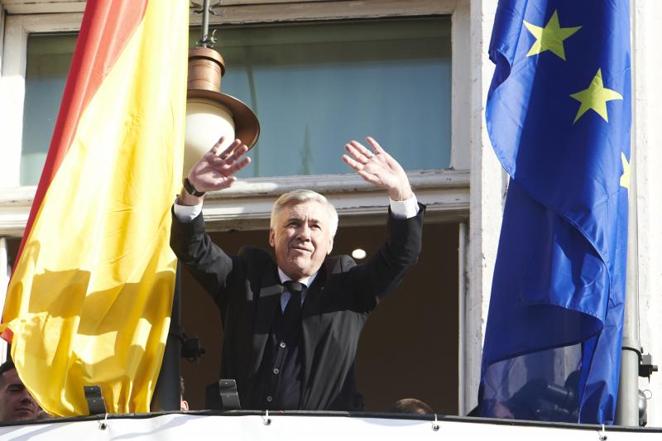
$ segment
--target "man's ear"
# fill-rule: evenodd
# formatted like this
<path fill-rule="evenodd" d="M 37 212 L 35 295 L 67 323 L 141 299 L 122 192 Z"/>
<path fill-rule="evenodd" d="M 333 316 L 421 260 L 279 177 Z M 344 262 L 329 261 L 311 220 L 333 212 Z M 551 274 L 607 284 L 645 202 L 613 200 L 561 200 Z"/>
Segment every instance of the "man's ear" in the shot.
<path fill-rule="evenodd" d="M 329 247 L 327 253 L 328 256 L 332 251 L 334 243 L 334 238 L 330 238 L 329 240 L 330 242 Z"/>
<path fill-rule="evenodd" d="M 273 228 L 270 228 L 269 233 L 269 245 L 274 248 L 275 248 L 275 236 Z"/>

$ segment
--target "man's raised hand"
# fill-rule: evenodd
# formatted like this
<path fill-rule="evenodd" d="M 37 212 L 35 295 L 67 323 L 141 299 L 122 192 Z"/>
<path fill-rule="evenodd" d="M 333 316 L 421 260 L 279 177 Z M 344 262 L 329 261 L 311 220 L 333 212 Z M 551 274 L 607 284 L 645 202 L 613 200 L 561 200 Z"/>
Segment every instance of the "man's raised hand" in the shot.
<path fill-rule="evenodd" d="M 360 143 L 354 140 L 348 142 L 345 146 L 346 153 L 342 157 L 343 161 L 367 181 L 371 183 L 387 190 L 390 198 L 396 201 L 401 201 L 409 198 L 413 196 L 409 181 L 405 171 L 396 160 L 383 149 L 376 140 L 371 137 L 367 137 L 366 140 L 372 150 L 368 149 Z"/>
<path fill-rule="evenodd" d="M 220 190 L 231 186 L 236 179 L 235 174 L 252 162 L 249 156 L 244 156 L 249 149 L 241 140 L 237 139 L 226 148 L 222 150 L 221 147 L 225 138 L 221 138 L 190 170 L 188 176 L 189 182 L 194 186 L 196 190 L 203 192 Z"/>

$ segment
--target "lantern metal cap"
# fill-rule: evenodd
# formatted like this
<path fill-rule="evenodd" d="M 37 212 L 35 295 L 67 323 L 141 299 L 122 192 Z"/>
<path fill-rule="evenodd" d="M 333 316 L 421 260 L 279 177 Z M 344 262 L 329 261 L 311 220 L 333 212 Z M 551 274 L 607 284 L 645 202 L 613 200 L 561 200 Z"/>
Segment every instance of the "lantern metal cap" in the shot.
<path fill-rule="evenodd" d="M 200 99 L 222 104 L 231 112 L 235 126 L 235 137 L 239 139 L 250 148 L 254 146 L 258 139 L 260 131 L 260 126 L 256 115 L 250 108 L 237 98 L 221 92 L 221 79 L 225 69 L 224 59 L 219 52 L 209 47 L 196 47 L 189 50 L 187 100 Z"/>

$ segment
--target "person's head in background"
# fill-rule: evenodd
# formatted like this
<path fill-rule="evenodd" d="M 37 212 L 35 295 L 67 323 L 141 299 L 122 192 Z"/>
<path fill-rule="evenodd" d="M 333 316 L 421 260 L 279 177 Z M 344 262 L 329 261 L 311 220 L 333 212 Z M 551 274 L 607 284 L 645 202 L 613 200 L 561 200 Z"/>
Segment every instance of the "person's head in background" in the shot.
<path fill-rule="evenodd" d="M 434 413 L 433 409 L 426 403 L 418 399 L 412 398 L 405 398 L 397 401 L 393 404 L 389 411 L 395 413 L 419 414 L 421 415 Z"/>
<path fill-rule="evenodd" d="M 40 417 L 41 411 L 40 407 L 25 387 L 19 377 L 13 361 L 9 360 L 0 365 L 0 422 L 5 422 L 34 419 Z"/>

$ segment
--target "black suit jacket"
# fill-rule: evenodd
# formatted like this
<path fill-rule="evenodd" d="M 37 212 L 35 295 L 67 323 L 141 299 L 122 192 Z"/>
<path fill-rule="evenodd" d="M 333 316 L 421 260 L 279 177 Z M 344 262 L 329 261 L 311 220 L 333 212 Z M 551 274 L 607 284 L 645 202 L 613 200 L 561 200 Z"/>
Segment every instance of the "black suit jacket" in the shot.
<path fill-rule="evenodd" d="M 366 263 L 359 265 L 349 256 L 333 256 L 327 257 L 312 285 L 307 291 L 303 309 L 302 331 L 304 358 L 304 375 L 301 409 L 314 410 L 352 410 L 360 406 L 354 376 L 354 364 L 360 334 L 368 315 L 382 298 L 398 286 L 407 268 L 416 263 L 421 247 L 424 208 L 421 204 L 418 216 L 406 220 L 389 217 L 387 241 Z M 228 255 L 212 241 L 205 231 L 201 214 L 190 223 L 180 223 L 174 215 L 170 245 L 179 258 L 212 296 L 220 309 L 223 323 L 224 337 L 221 378 L 234 378 L 237 382 L 240 399 L 244 408 L 256 408 L 250 400 L 255 377 L 260 367 L 275 314 L 280 305 L 281 286 L 275 261 L 271 253 L 261 248 L 245 247 L 235 256 Z"/>

